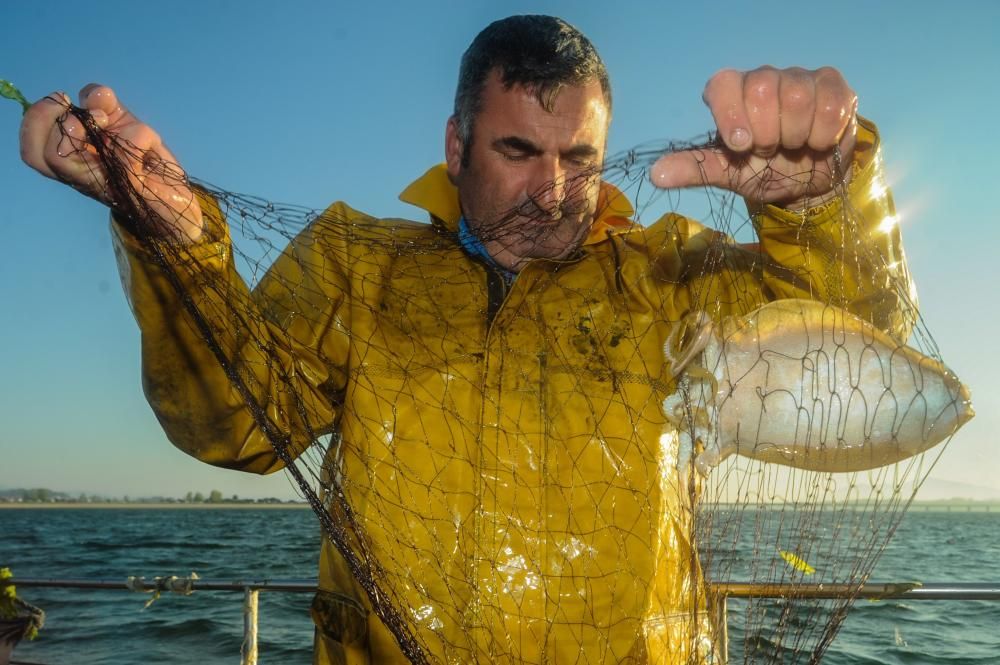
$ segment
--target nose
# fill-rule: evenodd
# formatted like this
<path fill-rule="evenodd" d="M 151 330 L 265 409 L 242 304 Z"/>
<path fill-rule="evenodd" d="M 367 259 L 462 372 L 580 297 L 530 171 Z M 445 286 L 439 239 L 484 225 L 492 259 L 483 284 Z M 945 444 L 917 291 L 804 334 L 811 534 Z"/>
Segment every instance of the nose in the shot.
<path fill-rule="evenodd" d="M 562 216 L 562 206 L 566 197 L 567 181 L 567 173 L 557 159 L 546 157 L 537 161 L 532 184 L 532 189 L 528 196 L 541 213 L 550 218 L 557 219 Z"/>

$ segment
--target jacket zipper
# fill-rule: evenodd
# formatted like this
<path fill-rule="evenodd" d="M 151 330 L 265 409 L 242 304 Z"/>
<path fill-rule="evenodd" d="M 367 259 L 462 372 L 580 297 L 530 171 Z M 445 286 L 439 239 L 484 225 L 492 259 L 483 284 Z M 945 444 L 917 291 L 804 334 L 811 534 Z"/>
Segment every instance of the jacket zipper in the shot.
<path fill-rule="evenodd" d="M 484 266 L 487 280 L 487 311 L 486 315 L 487 337 L 492 329 L 492 324 L 504 301 L 509 291 L 506 283 L 499 271 L 490 266 Z"/>

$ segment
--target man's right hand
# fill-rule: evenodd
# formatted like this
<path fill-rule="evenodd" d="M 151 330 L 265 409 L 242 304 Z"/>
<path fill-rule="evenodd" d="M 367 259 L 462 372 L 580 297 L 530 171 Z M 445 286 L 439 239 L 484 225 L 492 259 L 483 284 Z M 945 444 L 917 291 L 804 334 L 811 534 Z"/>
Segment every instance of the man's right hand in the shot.
<path fill-rule="evenodd" d="M 167 240 L 189 243 L 200 239 L 203 224 L 201 209 L 184 173 L 157 133 L 122 106 L 111 88 L 90 83 L 80 91 L 80 107 L 89 111 L 95 122 L 107 135 L 106 145 L 114 150 L 116 159 L 122 163 L 131 187 L 141 200 L 130 202 L 152 212 L 146 230 Z M 65 183 L 115 209 L 125 202 L 115 201 L 115 194 L 108 186 L 108 177 L 94 147 L 88 141 L 83 124 L 70 111 L 70 99 L 66 94 L 56 92 L 32 105 L 25 113 L 20 132 L 20 155 L 27 164 L 44 175 Z"/>

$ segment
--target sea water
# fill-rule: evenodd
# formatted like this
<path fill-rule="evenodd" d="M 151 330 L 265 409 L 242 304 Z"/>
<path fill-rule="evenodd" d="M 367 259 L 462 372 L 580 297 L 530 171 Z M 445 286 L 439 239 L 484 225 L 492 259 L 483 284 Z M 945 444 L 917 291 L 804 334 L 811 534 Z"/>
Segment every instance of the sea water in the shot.
<path fill-rule="evenodd" d="M 7 565 L 21 578 L 92 578 L 122 580 L 130 576 L 190 575 L 223 580 L 314 578 L 320 538 L 315 519 L 307 509 L 273 510 L 255 508 L 190 510 L 124 509 L 55 509 L 0 509 L 0 566 Z M 20 588 L 20 596 L 47 611 L 47 625 L 35 642 L 21 644 L 14 653 L 17 660 L 55 665 L 113 665 L 191 663 L 209 665 L 238 662 L 243 628 L 241 593 L 199 591 L 189 596 L 166 594 L 144 609 L 149 596 L 130 592 Z M 1000 601 L 861 601 L 857 602 L 822 662 L 831 665 L 987 665 L 1000 664 Z M 1000 512 L 909 512 L 872 576 L 873 581 L 992 582 L 1000 581 Z M 310 594 L 260 593 L 260 663 L 309 664 L 313 632 L 309 614 Z"/>

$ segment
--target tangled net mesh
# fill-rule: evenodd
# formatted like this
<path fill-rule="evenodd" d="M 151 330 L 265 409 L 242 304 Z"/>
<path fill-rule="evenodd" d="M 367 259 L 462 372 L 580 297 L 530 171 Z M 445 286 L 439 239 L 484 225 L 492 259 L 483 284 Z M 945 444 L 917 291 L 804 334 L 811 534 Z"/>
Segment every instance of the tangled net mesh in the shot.
<path fill-rule="evenodd" d="M 888 192 L 877 192 L 873 206 L 854 206 L 838 185 L 837 235 L 823 225 L 797 224 L 791 232 L 800 259 L 779 264 L 766 252 L 741 198 L 707 187 L 699 191 L 709 229 L 663 213 L 677 201 L 648 185 L 648 169 L 656 158 L 675 149 L 713 149 L 713 140 L 644 146 L 613 157 L 566 188 L 595 186 L 597 176 L 618 187 L 625 197 L 602 196 L 600 206 L 619 206 L 627 198 L 637 226 L 614 230 L 595 253 L 600 271 L 579 271 L 573 259 L 521 274 L 509 291 L 502 277 L 465 257 L 456 231 L 437 225 L 370 218 L 337 204 L 322 212 L 229 192 L 190 178 L 172 164 L 144 165 L 146 178 L 189 182 L 201 191 L 210 247 L 163 242 L 146 229 L 176 221 L 157 217 L 135 172 L 144 155 L 96 126 L 83 109 L 66 108 L 87 126 L 87 146 L 106 173 L 117 219 L 150 268 L 150 297 L 177 304 L 179 319 L 160 322 L 169 333 L 198 340 L 169 360 L 197 370 L 193 377 L 156 379 L 161 366 L 147 368 L 146 391 L 152 397 L 180 390 L 178 414 L 157 412 L 171 437 L 208 459 L 214 442 L 197 442 L 204 424 L 189 403 L 208 400 L 232 421 L 232 437 L 266 443 L 267 454 L 280 460 L 319 519 L 342 580 L 334 595 L 372 631 L 388 630 L 405 656 L 415 663 L 487 661 L 563 662 L 814 663 L 822 657 L 942 447 L 865 471 L 812 470 L 735 455 L 725 458 L 704 478 L 691 463 L 708 442 L 682 446 L 682 423 L 664 413 L 664 401 L 688 385 L 669 363 L 696 335 L 681 320 L 690 312 L 706 312 L 712 322 L 747 315 L 768 300 L 795 295 L 850 309 L 934 359 L 940 357 L 917 312 L 898 246 L 898 229 L 865 215 L 892 213 Z M 782 585 L 780 599 L 757 595 L 729 602 L 726 622 L 721 596 L 730 584 Z M 484 243 L 509 233 L 510 219 L 531 217 L 523 207 L 478 231 Z M 680 421 L 704 418 L 705 404 L 692 391 L 679 401 Z M 877 293 L 859 308 L 858 275 L 877 275 Z M 808 591 L 818 585 L 844 585 L 840 598 L 819 598 Z M 514 241 L 545 240 L 543 232 L 527 227 Z"/>

